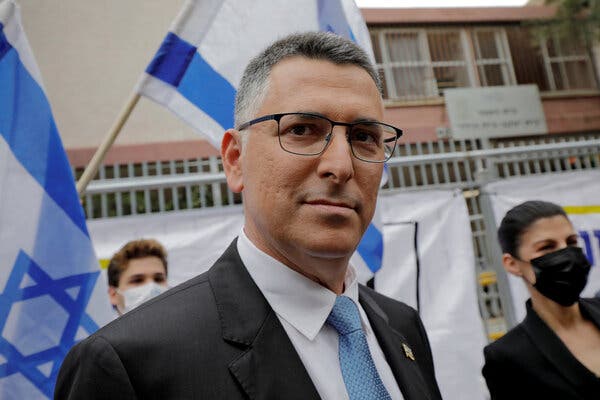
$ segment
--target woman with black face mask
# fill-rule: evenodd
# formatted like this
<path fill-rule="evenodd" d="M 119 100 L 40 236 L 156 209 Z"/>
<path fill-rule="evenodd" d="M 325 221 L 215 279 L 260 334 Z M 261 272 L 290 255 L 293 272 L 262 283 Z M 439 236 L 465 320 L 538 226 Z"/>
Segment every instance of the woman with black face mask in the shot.
<path fill-rule="evenodd" d="M 600 399 L 600 298 L 579 298 L 586 284 L 590 265 L 578 244 L 578 236 L 564 210 L 558 205 L 542 201 L 528 201 L 513 208 L 504 217 L 498 230 L 499 241 L 503 252 L 503 264 L 506 272 L 522 278 L 530 294 L 530 299 L 526 302 L 527 314 L 524 320 L 505 335 L 484 349 L 485 363 L 483 371 L 492 399 L 557 399 L 561 400 Z"/>

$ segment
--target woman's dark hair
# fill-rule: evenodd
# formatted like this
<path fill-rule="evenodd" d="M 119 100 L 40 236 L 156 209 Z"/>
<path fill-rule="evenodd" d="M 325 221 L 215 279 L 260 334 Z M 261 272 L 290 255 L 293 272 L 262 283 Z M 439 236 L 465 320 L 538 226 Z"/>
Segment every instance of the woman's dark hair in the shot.
<path fill-rule="evenodd" d="M 522 235 L 531 225 L 539 219 L 544 218 L 552 217 L 560 215 L 568 218 L 566 213 L 562 207 L 556 204 L 550 202 L 535 200 L 537 201 L 527 201 L 516 206 L 508 211 L 502 220 L 497 232 L 500 245 L 503 253 L 508 253 L 518 258 L 518 249 Z"/>

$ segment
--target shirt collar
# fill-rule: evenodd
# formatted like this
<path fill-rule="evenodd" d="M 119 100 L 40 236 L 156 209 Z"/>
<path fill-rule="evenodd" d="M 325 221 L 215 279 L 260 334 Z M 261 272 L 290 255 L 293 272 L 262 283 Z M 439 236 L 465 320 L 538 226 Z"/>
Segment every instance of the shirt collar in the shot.
<path fill-rule="evenodd" d="M 270 305 L 277 314 L 310 340 L 314 339 L 321 329 L 333 307 L 336 297 L 335 293 L 290 268 L 258 249 L 250 240 L 242 229 L 237 242 L 237 248 L 241 258 L 248 271 Z M 350 297 L 358 306 L 358 284 L 356 270 L 349 264 L 346 274 L 344 295 Z M 363 327 L 368 329 L 368 324 L 364 324 L 364 312 L 360 312 Z"/>

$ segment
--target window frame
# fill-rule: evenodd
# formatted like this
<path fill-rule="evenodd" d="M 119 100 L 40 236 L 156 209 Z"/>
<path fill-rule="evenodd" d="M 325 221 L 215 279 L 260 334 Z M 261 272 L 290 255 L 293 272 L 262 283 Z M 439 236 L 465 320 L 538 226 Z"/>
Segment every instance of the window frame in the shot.
<path fill-rule="evenodd" d="M 502 76 L 503 86 L 519 85 L 508 36 L 508 30 L 512 25 L 481 25 L 457 26 L 370 27 L 371 40 L 376 40 L 381 60 L 375 63 L 376 69 L 382 73 L 386 96 L 384 101 L 392 103 L 433 102 L 443 101 L 443 90 L 436 74 L 436 67 L 465 67 L 465 85 L 460 87 L 489 87 L 485 67 L 489 65 L 499 65 Z M 540 59 L 537 64 L 540 69 L 537 75 L 539 82 L 545 81 L 547 85 L 546 91 L 540 86 L 541 95 L 564 94 L 579 92 L 600 92 L 600 71 L 595 70 L 593 51 L 589 45 L 585 45 L 582 52 L 575 55 L 564 55 L 558 37 L 555 33 L 552 37 L 554 44 L 554 50 L 559 55 L 549 56 L 549 40 L 543 37 L 531 44 L 532 50 L 539 49 Z M 433 61 L 429 35 L 433 33 L 442 33 L 446 32 L 458 36 L 462 59 L 447 61 Z M 419 52 L 420 60 L 392 61 L 391 57 L 390 34 L 405 35 L 415 35 L 417 42 L 416 48 Z M 419 85 L 417 93 L 399 93 L 403 88 L 403 84 L 397 85 L 396 81 L 401 74 L 414 75 L 414 68 L 423 69 L 418 74 L 422 81 Z M 584 62 L 586 67 L 585 78 L 590 87 L 572 88 L 573 73 L 568 70 L 568 63 Z M 493 34 L 497 58 L 483 58 L 479 33 L 486 32 Z M 564 88 L 559 88 L 553 70 L 557 65 Z M 402 72 L 397 71 L 398 68 L 405 68 Z"/>
<path fill-rule="evenodd" d="M 497 27 L 476 27 L 471 30 L 471 37 L 473 41 L 474 57 L 475 64 L 479 78 L 479 87 L 489 87 L 484 67 L 490 65 L 499 65 L 501 69 L 504 84 L 501 86 L 509 86 L 517 84 L 515 72 L 507 36 L 506 29 Z M 493 33 L 494 37 L 495 46 L 499 54 L 499 58 L 482 58 L 480 42 L 478 35 L 481 32 L 486 32 Z"/>
<path fill-rule="evenodd" d="M 438 99 L 442 97 L 441 91 L 435 73 L 435 67 L 465 67 L 467 82 L 467 87 L 473 86 L 475 79 L 472 67 L 469 47 L 465 40 L 464 29 L 450 28 L 373 28 L 371 34 L 377 38 L 382 62 L 376 62 L 375 67 L 384 72 L 384 82 L 387 95 L 386 100 L 393 101 L 421 100 Z M 462 53 L 462 60 L 442 61 L 432 61 L 428 37 L 428 33 L 443 33 L 450 32 L 458 35 Z M 387 35 L 391 33 L 402 34 L 417 34 L 418 48 L 424 57 L 417 61 L 392 61 L 390 55 Z M 411 94 L 400 96 L 397 89 L 393 68 L 425 68 L 425 82 L 430 81 L 430 84 L 424 83 L 422 87 L 425 96 L 416 96 Z"/>
<path fill-rule="evenodd" d="M 590 53 L 591 49 L 587 46 L 584 47 L 584 53 L 577 55 L 563 55 L 562 46 L 562 42 L 559 38 L 558 34 L 552 33 L 552 39 L 554 42 L 555 51 L 561 54 L 554 56 L 550 56 L 548 48 L 549 44 L 548 36 L 540 38 L 539 44 L 542 54 L 546 78 L 549 88 L 548 92 L 566 92 L 582 90 L 596 90 L 600 89 L 598 80 L 595 75 L 594 66 Z M 572 88 L 569 79 L 569 73 L 566 69 L 566 63 L 578 62 L 584 61 L 587 68 L 588 81 L 592 86 L 585 88 Z M 565 83 L 563 88 L 558 88 L 554 74 L 553 65 L 558 65 L 562 81 Z"/>

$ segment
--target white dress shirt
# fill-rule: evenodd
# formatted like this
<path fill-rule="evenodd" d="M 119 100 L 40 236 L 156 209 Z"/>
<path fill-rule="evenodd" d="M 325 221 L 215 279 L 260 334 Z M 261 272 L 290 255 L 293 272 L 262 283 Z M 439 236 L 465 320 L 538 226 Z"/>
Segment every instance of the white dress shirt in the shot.
<path fill-rule="evenodd" d="M 338 332 L 325 322 L 333 307 L 336 297 L 335 293 L 293 270 L 256 248 L 242 230 L 237 242 L 237 248 L 241 258 L 249 273 L 282 324 L 320 396 L 324 400 L 340 400 L 349 399 L 343 379 L 338 356 Z M 358 285 L 354 268 L 349 266 L 346 274 L 344 295 L 352 299 L 359 309 L 362 325 L 373 360 L 382 381 L 392 399 L 403 399 L 402 395 L 363 309 L 358 301 Z"/>

